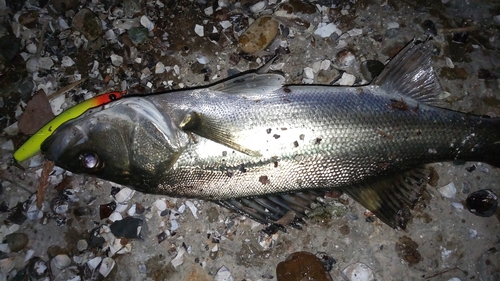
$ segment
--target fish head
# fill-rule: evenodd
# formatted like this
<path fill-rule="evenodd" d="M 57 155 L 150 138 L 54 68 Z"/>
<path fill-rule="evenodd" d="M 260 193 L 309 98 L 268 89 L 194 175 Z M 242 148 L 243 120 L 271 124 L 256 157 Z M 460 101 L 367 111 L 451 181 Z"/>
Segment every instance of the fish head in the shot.
<path fill-rule="evenodd" d="M 142 98 L 131 98 L 117 101 L 109 107 L 96 112 L 89 113 L 69 121 L 61 126 L 41 144 L 41 150 L 44 156 L 60 167 L 75 173 L 81 173 L 88 174 L 117 183 L 133 187 L 140 190 L 154 186 L 164 172 L 173 166 L 189 140 L 186 134 L 173 123 L 168 117 L 161 114 L 153 104 Z"/>

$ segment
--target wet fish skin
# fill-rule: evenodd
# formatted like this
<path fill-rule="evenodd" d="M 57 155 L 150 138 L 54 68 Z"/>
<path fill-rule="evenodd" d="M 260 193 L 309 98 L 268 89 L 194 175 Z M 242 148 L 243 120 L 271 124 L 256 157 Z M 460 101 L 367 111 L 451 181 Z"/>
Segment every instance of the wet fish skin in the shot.
<path fill-rule="evenodd" d="M 42 144 L 42 153 L 59 166 L 75 173 L 86 173 L 149 193 L 206 199 L 221 202 L 235 198 L 247 198 L 310 190 L 339 189 L 345 191 L 372 211 L 376 211 L 388 202 L 392 204 L 384 221 L 394 227 L 400 223 L 393 223 L 402 205 L 398 202 L 411 197 L 404 205 L 410 205 L 414 198 L 411 188 L 398 194 L 399 187 L 381 189 L 366 187 L 429 163 L 455 160 L 480 161 L 499 167 L 500 163 L 498 152 L 500 136 L 500 119 L 465 114 L 431 105 L 440 89 L 432 68 L 429 43 L 422 46 L 410 46 L 393 60 L 372 85 L 357 87 L 309 86 L 282 86 L 280 75 L 270 74 L 256 76 L 248 75 L 209 87 L 138 97 L 127 97 L 112 103 L 104 110 L 86 115 L 65 124 Z M 98 159 L 96 167 L 85 167 L 87 159 Z"/>

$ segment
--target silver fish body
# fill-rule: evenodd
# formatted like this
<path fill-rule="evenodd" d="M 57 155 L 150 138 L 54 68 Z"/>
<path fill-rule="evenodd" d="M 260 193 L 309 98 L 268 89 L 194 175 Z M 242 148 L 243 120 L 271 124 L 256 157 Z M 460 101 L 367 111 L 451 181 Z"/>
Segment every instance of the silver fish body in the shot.
<path fill-rule="evenodd" d="M 490 162 L 484 152 L 495 147 L 488 147 L 492 137 L 500 137 L 491 127 L 498 128 L 498 120 L 469 115 L 426 105 L 409 99 L 399 100 L 394 96 L 374 86 L 352 88 L 320 86 L 289 86 L 270 93 L 247 95 L 233 95 L 205 90 L 178 93 L 169 97 L 161 96 L 144 97 L 162 112 L 167 112 L 170 104 L 177 104 L 201 115 L 206 120 L 204 125 L 223 134 L 231 131 L 225 137 L 240 146 L 243 153 L 194 134 L 171 169 L 161 174 L 156 183 L 150 184 L 154 193 L 213 199 L 222 199 L 278 193 L 318 188 L 336 188 L 350 186 L 372 178 L 404 171 L 428 163 L 458 159 Z M 405 111 L 394 108 L 394 102 L 408 107 Z M 137 139 L 137 142 L 144 142 L 148 139 Z M 183 117 L 190 112 L 180 112 Z M 205 132 L 210 135 L 218 132 Z"/>
<path fill-rule="evenodd" d="M 403 225 L 398 222 L 402 207 L 413 204 L 419 192 L 412 188 L 401 187 L 410 181 L 397 177 L 428 163 L 453 160 L 480 161 L 499 166 L 500 128 L 499 119 L 471 115 L 433 106 L 440 89 L 431 65 L 431 43 L 409 46 L 390 62 L 386 69 L 371 85 L 356 87 L 282 85 L 283 78 L 276 74 L 251 74 L 229 80 L 210 87 L 145 96 L 129 97 L 110 103 L 106 109 L 88 114 L 64 124 L 42 144 L 42 151 L 46 157 L 62 167 L 76 173 L 87 173 L 149 193 L 208 199 L 237 210 L 281 209 L 283 205 L 271 196 L 296 192 L 307 201 L 301 191 L 337 189 L 343 190 L 372 211 L 379 211 L 385 222 L 394 227 Z M 268 222 L 266 214 L 260 221 Z M 253 202 L 243 198 L 256 198 Z"/>

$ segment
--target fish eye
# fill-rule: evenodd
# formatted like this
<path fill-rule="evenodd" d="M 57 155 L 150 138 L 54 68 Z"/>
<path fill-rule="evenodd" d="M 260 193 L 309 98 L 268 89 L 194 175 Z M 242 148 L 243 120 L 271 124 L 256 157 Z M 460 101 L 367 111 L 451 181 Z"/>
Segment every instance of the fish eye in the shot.
<path fill-rule="evenodd" d="M 84 168 L 92 170 L 98 168 L 99 164 L 99 158 L 97 154 L 92 152 L 83 152 L 85 153 L 80 154 L 80 159 L 81 163 Z"/>

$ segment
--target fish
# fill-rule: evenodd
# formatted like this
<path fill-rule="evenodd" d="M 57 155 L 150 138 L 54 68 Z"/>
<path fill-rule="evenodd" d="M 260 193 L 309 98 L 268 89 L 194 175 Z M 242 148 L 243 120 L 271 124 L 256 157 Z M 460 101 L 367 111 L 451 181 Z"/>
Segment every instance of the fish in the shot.
<path fill-rule="evenodd" d="M 301 229 L 313 204 L 322 202 L 321 198 L 333 191 L 343 192 L 371 211 L 382 221 L 394 229 L 404 229 L 411 218 L 411 210 L 425 189 L 429 178 L 428 164 L 447 161 L 480 161 L 500 168 L 500 119 L 460 112 L 444 108 L 439 99 L 442 89 L 433 68 L 433 53 L 435 49 L 432 40 L 421 42 L 413 40 L 388 62 L 381 74 L 367 85 L 349 87 L 326 85 L 287 85 L 282 74 L 257 71 L 236 76 L 209 86 L 138 96 L 126 96 L 106 104 L 103 109 L 86 113 L 63 124 L 41 144 L 42 154 L 58 166 L 77 174 L 87 174 L 147 193 L 207 200 L 250 217 L 257 221 L 282 230 L 288 225 Z"/>

